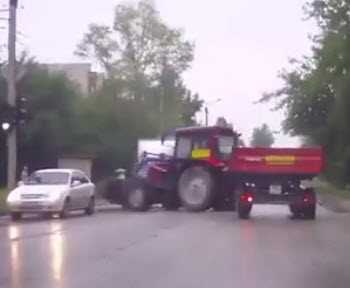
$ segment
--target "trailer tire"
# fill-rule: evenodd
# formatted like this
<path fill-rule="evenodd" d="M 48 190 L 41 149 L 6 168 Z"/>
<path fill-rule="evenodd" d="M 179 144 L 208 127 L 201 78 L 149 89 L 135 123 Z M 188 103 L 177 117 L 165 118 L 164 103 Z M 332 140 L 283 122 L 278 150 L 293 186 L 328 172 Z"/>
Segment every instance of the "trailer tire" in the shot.
<path fill-rule="evenodd" d="M 141 180 L 134 178 L 127 180 L 126 189 L 126 197 L 125 202 L 126 200 L 125 206 L 129 209 L 135 211 L 146 211 L 148 210 L 150 206 L 149 199 L 149 193 L 148 189 L 144 183 L 143 184 Z"/>
<path fill-rule="evenodd" d="M 251 210 L 252 209 L 252 205 L 243 205 L 239 204 L 238 207 L 238 215 L 240 219 L 249 219 Z"/>
<path fill-rule="evenodd" d="M 188 168 L 184 171 L 180 177 L 178 187 L 178 191 L 180 200 L 182 204 L 186 210 L 194 212 L 203 211 L 209 208 L 211 204 L 213 198 L 213 194 L 214 180 L 210 172 L 206 168 L 199 166 L 193 166 Z"/>
<path fill-rule="evenodd" d="M 301 213 L 300 212 L 298 208 L 297 209 L 296 204 L 292 203 L 289 204 L 289 209 L 291 213 L 293 218 L 299 218 Z"/>
<path fill-rule="evenodd" d="M 316 205 L 312 205 L 312 206 L 307 207 L 304 212 L 304 218 L 308 220 L 315 220 L 316 216 Z"/>

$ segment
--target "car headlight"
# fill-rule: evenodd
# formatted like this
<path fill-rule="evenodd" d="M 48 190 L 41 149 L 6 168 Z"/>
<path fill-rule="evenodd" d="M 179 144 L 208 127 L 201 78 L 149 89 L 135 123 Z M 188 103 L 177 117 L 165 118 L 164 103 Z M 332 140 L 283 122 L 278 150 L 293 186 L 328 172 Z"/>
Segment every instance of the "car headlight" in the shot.
<path fill-rule="evenodd" d="M 54 202 L 59 201 L 61 197 L 61 194 L 59 193 L 51 193 L 49 199 L 49 201 Z"/>
<path fill-rule="evenodd" d="M 20 201 L 20 197 L 19 193 L 13 192 L 12 192 L 8 195 L 7 200 L 7 202 L 10 203 L 18 202 Z"/>

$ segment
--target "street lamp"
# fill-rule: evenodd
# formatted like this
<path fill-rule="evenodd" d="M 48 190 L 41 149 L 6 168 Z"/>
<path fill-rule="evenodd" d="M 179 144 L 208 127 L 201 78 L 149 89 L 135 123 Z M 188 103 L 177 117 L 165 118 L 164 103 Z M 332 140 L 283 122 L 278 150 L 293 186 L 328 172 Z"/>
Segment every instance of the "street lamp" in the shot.
<path fill-rule="evenodd" d="M 209 124 L 209 111 L 208 106 L 211 105 L 215 104 L 223 100 L 220 98 L 217 99 L 213 101 L 207 102 L 204 103 L 205 107 L 204 109 L 205 115 L 205 125 L 208 126 Z"/>

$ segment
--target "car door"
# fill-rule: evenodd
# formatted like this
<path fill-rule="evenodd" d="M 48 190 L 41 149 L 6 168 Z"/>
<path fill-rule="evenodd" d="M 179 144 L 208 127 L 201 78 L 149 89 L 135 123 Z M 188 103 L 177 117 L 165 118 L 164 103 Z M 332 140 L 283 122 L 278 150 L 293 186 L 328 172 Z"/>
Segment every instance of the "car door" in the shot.
<path fill-rule="evenodd" d="M 91 182 L 87 176 L 81 172 L 78 172 L 81 183 L 81 186 L 79 192 L 80 197 L 80 201 L 81 207 L 87 207 L 90 199 L 90 197 L 92 194 L 92 188 L 93 186 Z"/>
<path fill-rule="evenodd" d="M 81 207 L 81 187 L 82 185 L 81 180 L 78 173 L 77 172 L 73 172 L 71 178 L 70 196 L 71 206 L 74 209 Z"/>

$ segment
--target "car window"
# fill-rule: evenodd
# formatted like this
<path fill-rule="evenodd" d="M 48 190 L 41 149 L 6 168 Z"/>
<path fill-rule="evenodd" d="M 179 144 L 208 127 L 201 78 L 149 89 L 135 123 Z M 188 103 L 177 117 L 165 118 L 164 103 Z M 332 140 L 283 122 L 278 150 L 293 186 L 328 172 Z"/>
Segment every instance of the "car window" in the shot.
<path fill-rule="evenodd" d="M 72 175 L 71 179 L 71 183 L 73 183 L 75 181 L 80 181 L 81 183 L 81 180 L 78 174 L 79 173 L 73 172 Z"/>
<path fill-rule="evenodd" d="M 69 173 L 61 172 L 55 172 L 37 171 L 30 175 L 26 181 L 25 180 L 25 184 L 30 185 L 63 185 L 68 184 L 69 180 Z"/>
<path fill-rule="evenodd" d="M 89 183 L 90 182 L 88 178 L 81 172 L 76 172 L 77 179 L 83 184 Z"/>

